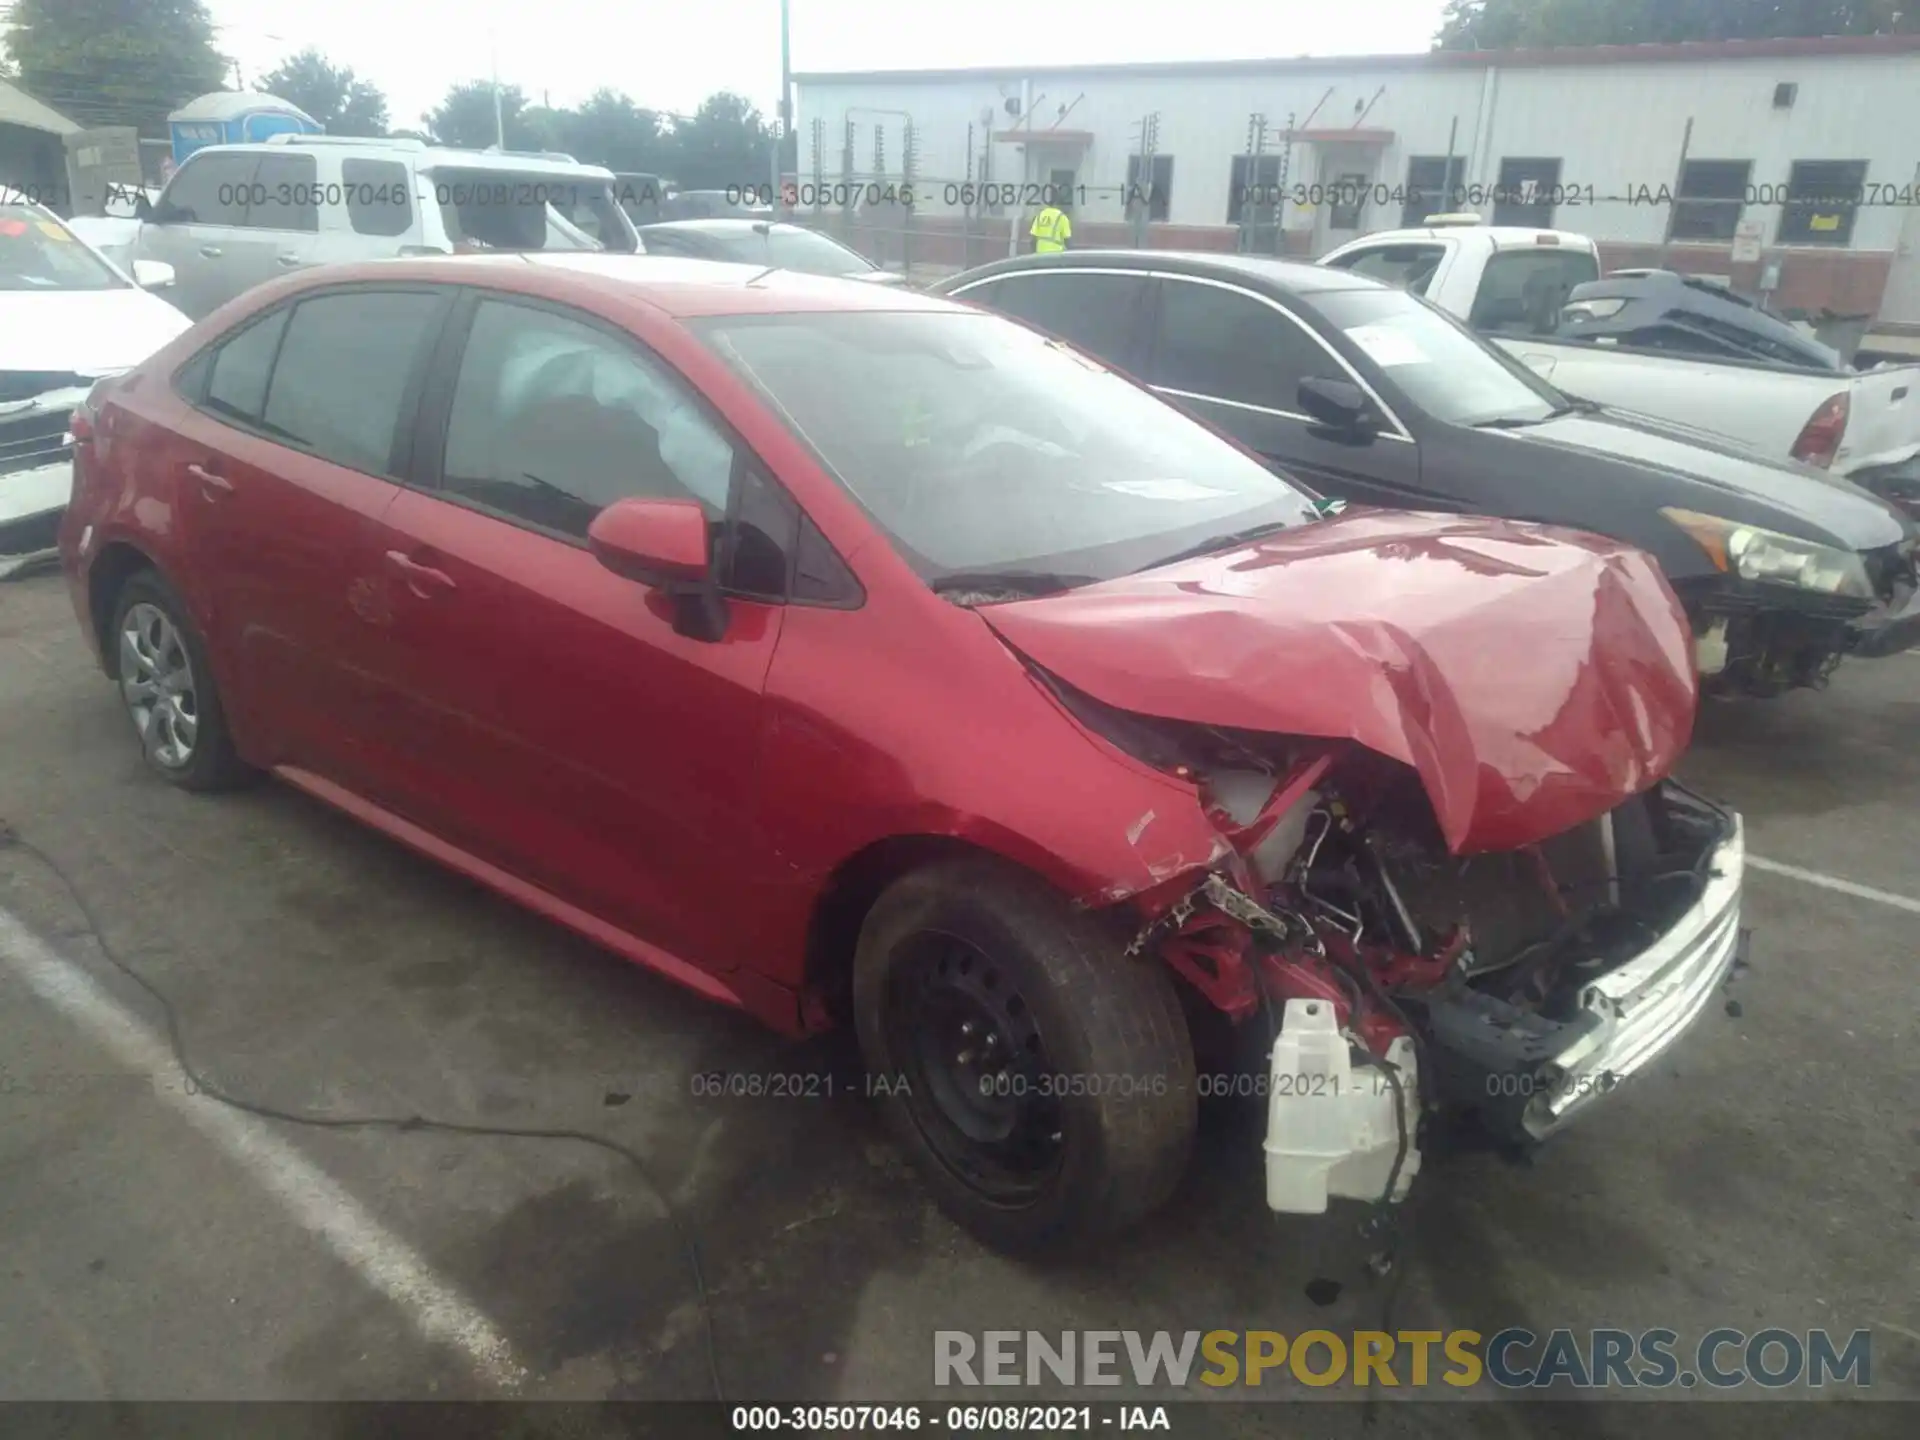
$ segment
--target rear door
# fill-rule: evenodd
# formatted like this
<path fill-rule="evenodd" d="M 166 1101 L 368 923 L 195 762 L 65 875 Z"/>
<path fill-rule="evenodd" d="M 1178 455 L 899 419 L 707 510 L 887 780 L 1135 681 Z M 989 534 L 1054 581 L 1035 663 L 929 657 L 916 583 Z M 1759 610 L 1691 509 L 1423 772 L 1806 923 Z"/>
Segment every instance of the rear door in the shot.
<path fill-rule="evenodd" d="M 322 189 L 315 154 L 291 151 L 261 154 L 249 190 L 249 202 L 239 228 L 226 242 L 226 262 L 230 294 L 238 294 L 294 270 L 315 263 Z"/>
<path fill-rule="evenodd" d="M 1300 317 L 1270 298 L 1217 280 L 1161 274 L 1154 281 L 1152 340 L 1143 375 L 1156 391 L 1222 430 L 1318 491 L 1363 503 L 1418 508 L 1431 500 L 1420 487 L 1419 447 L 1391 415 L 1379 431 L 1358 436 L 1335 431 L 1306 415 L 1298 397 L 1301 380 L 1320 377 L 1370 388 Z"/>
<path fill-rule="evenodd" d="M 379 665 L 384 711 L 374 730 L 388 747 L 393 806 L 482 859 L 675 954 L 729 969 L 739 958 L 714 955 L 751 842 L 765 679 L 778 638 L 799 509 L 679 374 L 626 333 L 569 308 L 489 295 L 469 299 L 438 359 L 421 427 L 419 481 L 382 517 L 380 543 L 393 621 Z M 716 566 L 728 583 L 728 627 L 717 642 L 680 633 L 671 600 L 603 568 L 586 548 L 586 529 L 603 506 L 631 495 L 698 500 L 716 536 Z"/>
<path fill-rule="evenodd" d="M 372 778 L 365 762 L 366 669 L 360 655 L 385 626 L 372 524 L 400 492 L 396 477 L 407 463 L 425 361 L 450 300 L 450 291 L 414 287 L 363 287 L 321 292 L 254 319 L 197 357 L 183 373 L 179 387 L 192 406 L 164 460 L 173 469 L 194 576 L 210 614 L 209 640 L 221 665 L 221 684 L 264 763 L 300 765 L 359 792 Z"/>
<path fill-rule="evenodd" d="M 1049 266 L 993 277 L 954 293 L 952 298 L 963 299 L 1010 316 L 1065 341 L 1114 368 L 1136 376 L 1143 373 L 1147 345 L 1151 280 L 1145 271 Z"/>

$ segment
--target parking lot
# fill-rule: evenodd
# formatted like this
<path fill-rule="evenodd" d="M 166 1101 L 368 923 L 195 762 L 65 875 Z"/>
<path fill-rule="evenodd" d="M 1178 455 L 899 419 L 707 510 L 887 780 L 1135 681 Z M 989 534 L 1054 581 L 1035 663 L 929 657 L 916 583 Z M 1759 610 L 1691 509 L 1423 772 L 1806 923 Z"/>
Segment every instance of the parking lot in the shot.
<path fill-rule="evenodd" d="M 0 1399 L 493 1397 L 691 1399 L 744 1400 L 930 1400 L 936 1329 L 1372 1329 L 1386 1296 L 1367 1275 L 1353 1207 L 1321 1219 L 1275 1218 L 1261 1199 L 1258 1117 L 1210 1115 L 1189 1181 L 1166 1212 L 1096 1261 L 1034 1267 L 987 1253 L 936 1212 L 862 1100 L 847 1047 L 820 1041 L 796 1048 L 505 903 L 279 785 L 212 800 L 175 792 L 145 772 L 113 692 L 89 662 L 56 575 L 0 586 L 0 820 L 63 867 L 114 950 L 170 997 L 194 1062 L 225 1089 L 279 1108 L 595 1132 L 641 1155 L 696 1249 L 707 1298 L 658 1196 L 628 1160 L 578 1140 L 290 1127 L 193 1097 L 166 1055 L 162 1011 L 108 963 L 63 884 L 22 847 L 0 848 L 0 1214 Z M 1916 1007 L 1920 657 L 1845 665 L 1831 692 L 1706 707 L 1684 776 L 1747 815 L 1752 970 L 1669 1058 L 1525 1166 L 1482 1152 L 1431 1159 L 1408 1208 L 1397 1328 L 1622 1327 L 1873 1330 L 1873 1396 L 1920 1400 L 1920 1007 Z M 1384 1433 L 1540 1433 L 1535 1423 L 1471 1405 L 1383 1420 Z M 724 1098 L 693 1081 L 710 1071 L 823 1075 L 811 1098 Z M 1566 1434 L 1639 1434 L 1633 1414 L 1568 1414 Z M 1332 1408 L 1317 1433 L 1359 1433 L 1361 1405 Z M 1271 1429 L 1244 1406 L 1221 1419 L 1244 1434 Z M 1895 1432 L 1890 1409 L 1853 1422 Z"/>

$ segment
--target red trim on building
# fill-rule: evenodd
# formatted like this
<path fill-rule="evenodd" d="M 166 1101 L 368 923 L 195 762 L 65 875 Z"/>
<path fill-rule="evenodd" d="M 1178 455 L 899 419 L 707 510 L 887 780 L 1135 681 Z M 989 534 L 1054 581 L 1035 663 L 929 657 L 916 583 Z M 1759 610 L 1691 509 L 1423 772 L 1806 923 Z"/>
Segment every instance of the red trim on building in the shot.
<path fill-rule="evenodd" d="M 826 72 L 801 72 L 792 77 L 797 84 L 971 80 L 1004 81 L 1041 76 L 1070 78 L 1199 77 L 1233 74 L 1309 73 L 1361 69 L 1414 70 L 1512 68 L 1867 56 L 1893 56 L 1920 53 L 1920 34 L 1712 41 L 1485 51 L 1437 51 L 1392 55 L 1369 55 L 1102 64 Z"/>

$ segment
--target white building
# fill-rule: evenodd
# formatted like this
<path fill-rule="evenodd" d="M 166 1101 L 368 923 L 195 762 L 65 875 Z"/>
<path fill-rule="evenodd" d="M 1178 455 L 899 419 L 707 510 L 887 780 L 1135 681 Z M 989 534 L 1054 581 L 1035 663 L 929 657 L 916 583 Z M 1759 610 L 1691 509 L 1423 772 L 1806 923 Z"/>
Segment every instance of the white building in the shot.
<path fill-rule="evenodd" d="M 1609 265 L 1662 263 L 1772 290 L 1776 305 L 1859 314 L 1920 326 L 1920 35 L 1395 56 L 1015 69 L 798 74 L 799 208 L 837 208 L 849 195 L 912 180 L 915 224 L 926 233 L 1009 225 L 1049 193 L 1070 202 L 1082 243 L 1131 243 L 1127 196 L 1151 204 L 1146 244 L 1230 248 L 1246 244 L 1241 222 L 1269 226 L 1254 248 L 1271 249 L 1274 196 L 1288 253 L 1316 255 L 1352 237 L 1446 209 L 1478 211 L 1493 221 L 1577 229 L 1605 242 Z"/>

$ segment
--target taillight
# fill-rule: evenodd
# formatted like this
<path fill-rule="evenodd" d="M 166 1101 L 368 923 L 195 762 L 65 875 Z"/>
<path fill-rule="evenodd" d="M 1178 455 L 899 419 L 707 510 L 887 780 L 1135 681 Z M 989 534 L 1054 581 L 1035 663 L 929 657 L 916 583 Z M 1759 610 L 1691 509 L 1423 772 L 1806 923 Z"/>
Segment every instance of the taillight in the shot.
<path fill-rule="evenodd" d="M 84 409 L 74 411 L 69 418 L 68 431 L 72 443 L 83 444 L 90 442 L 94 437 L 94 426 L 92 418 Z"/>
<path fill-rule="evenodd" d="M 1829 468 L 1840 449 L 1850 414 L 1850 396 L 1844 391 L 1830 397 L 1816 410 L 1801 431 L 1791 450 L 1792 458 L 1822 468 Z"/>

